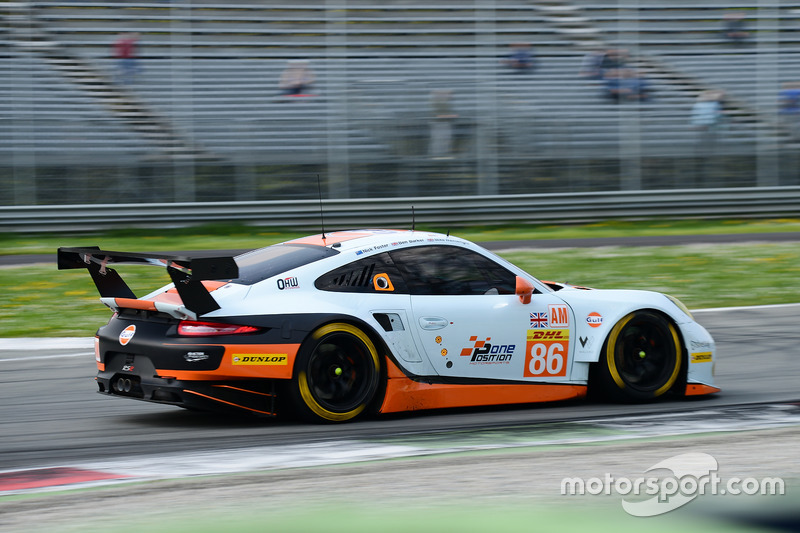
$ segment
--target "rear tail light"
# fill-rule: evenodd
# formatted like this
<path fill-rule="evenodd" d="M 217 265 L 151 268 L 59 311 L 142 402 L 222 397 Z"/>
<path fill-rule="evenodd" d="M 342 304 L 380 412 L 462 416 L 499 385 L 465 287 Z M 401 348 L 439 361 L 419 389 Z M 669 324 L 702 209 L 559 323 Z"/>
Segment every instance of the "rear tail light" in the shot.
<path fill-rule="evenodd" d="M 260 328 L 252 326 L 220 323 L 191 321 L 182 321 L 178 326 L 178 334 L 184 336 L 213 336 L 234 335 L 249 334 L 259 332 Z"/>

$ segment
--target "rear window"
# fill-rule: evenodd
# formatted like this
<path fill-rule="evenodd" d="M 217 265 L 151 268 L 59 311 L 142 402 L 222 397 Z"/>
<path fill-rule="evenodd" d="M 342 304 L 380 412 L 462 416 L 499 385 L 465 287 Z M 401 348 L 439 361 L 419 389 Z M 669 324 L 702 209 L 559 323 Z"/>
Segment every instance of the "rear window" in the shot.
<path fill-rule="evenodd" d="M 247 285 L 251 285 L 263 280 L 283 273 L 298 267 L 318 261 L 338 254 L 338 251 L 330 248 L 313 245 L 299 244 L 278 244 L 236 256 L 235 260 L 239 268 L 239 277 L 233 282 Z"/>

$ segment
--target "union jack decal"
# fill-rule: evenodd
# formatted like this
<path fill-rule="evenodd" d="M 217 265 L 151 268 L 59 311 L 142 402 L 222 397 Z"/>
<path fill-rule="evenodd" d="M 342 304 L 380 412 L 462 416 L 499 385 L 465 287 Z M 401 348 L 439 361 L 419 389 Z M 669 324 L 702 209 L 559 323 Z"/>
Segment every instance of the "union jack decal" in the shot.
<path fill-rule="evenodd" d="M 536 329 L 545 328 L 549 327 L 548 321 L 549 323 L 548 313 L 544 312 L 539 313 L 530 313 L 530 327 Z"/>

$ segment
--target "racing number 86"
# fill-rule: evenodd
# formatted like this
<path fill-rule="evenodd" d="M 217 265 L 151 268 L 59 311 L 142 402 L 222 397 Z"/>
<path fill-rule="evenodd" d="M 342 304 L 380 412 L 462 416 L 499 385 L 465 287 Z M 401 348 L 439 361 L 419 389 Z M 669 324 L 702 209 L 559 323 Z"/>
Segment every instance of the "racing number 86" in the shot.
<path fill-rule="evenodd" d="M 568 332 L 560 330 L 543 332 L 539 331 L 530 331 L 528 335 L 524 373 L 524 377 L 553 377 L 566 376 L 567 366 L 568 340 Z M 548 338 L 544 335 L 556 333 Z"/>

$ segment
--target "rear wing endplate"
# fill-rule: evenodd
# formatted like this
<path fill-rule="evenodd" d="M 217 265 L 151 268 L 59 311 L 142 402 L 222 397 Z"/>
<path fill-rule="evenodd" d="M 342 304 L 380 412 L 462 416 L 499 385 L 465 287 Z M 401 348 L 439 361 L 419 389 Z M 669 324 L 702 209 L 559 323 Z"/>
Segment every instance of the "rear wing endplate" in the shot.
<path fill-rule="evenodd" d="M 102 250 L 98 247 L 81 247 L 77 248 L 61 247 L 58 251 L 58 270 L 84 268 L 88 270 L 102 298 L 122 298 L 137 299 L 133 292 L 114 269 L 108 266 L 122 264 L 135 264 L 165 267 L 185 307 L 199 316 L 221 308 L 202 283 L 203 280 L 229 280 L 238 278 L 238 266 L 233 257 L 193 257 L 178 255 L 119 252 Z"/>

